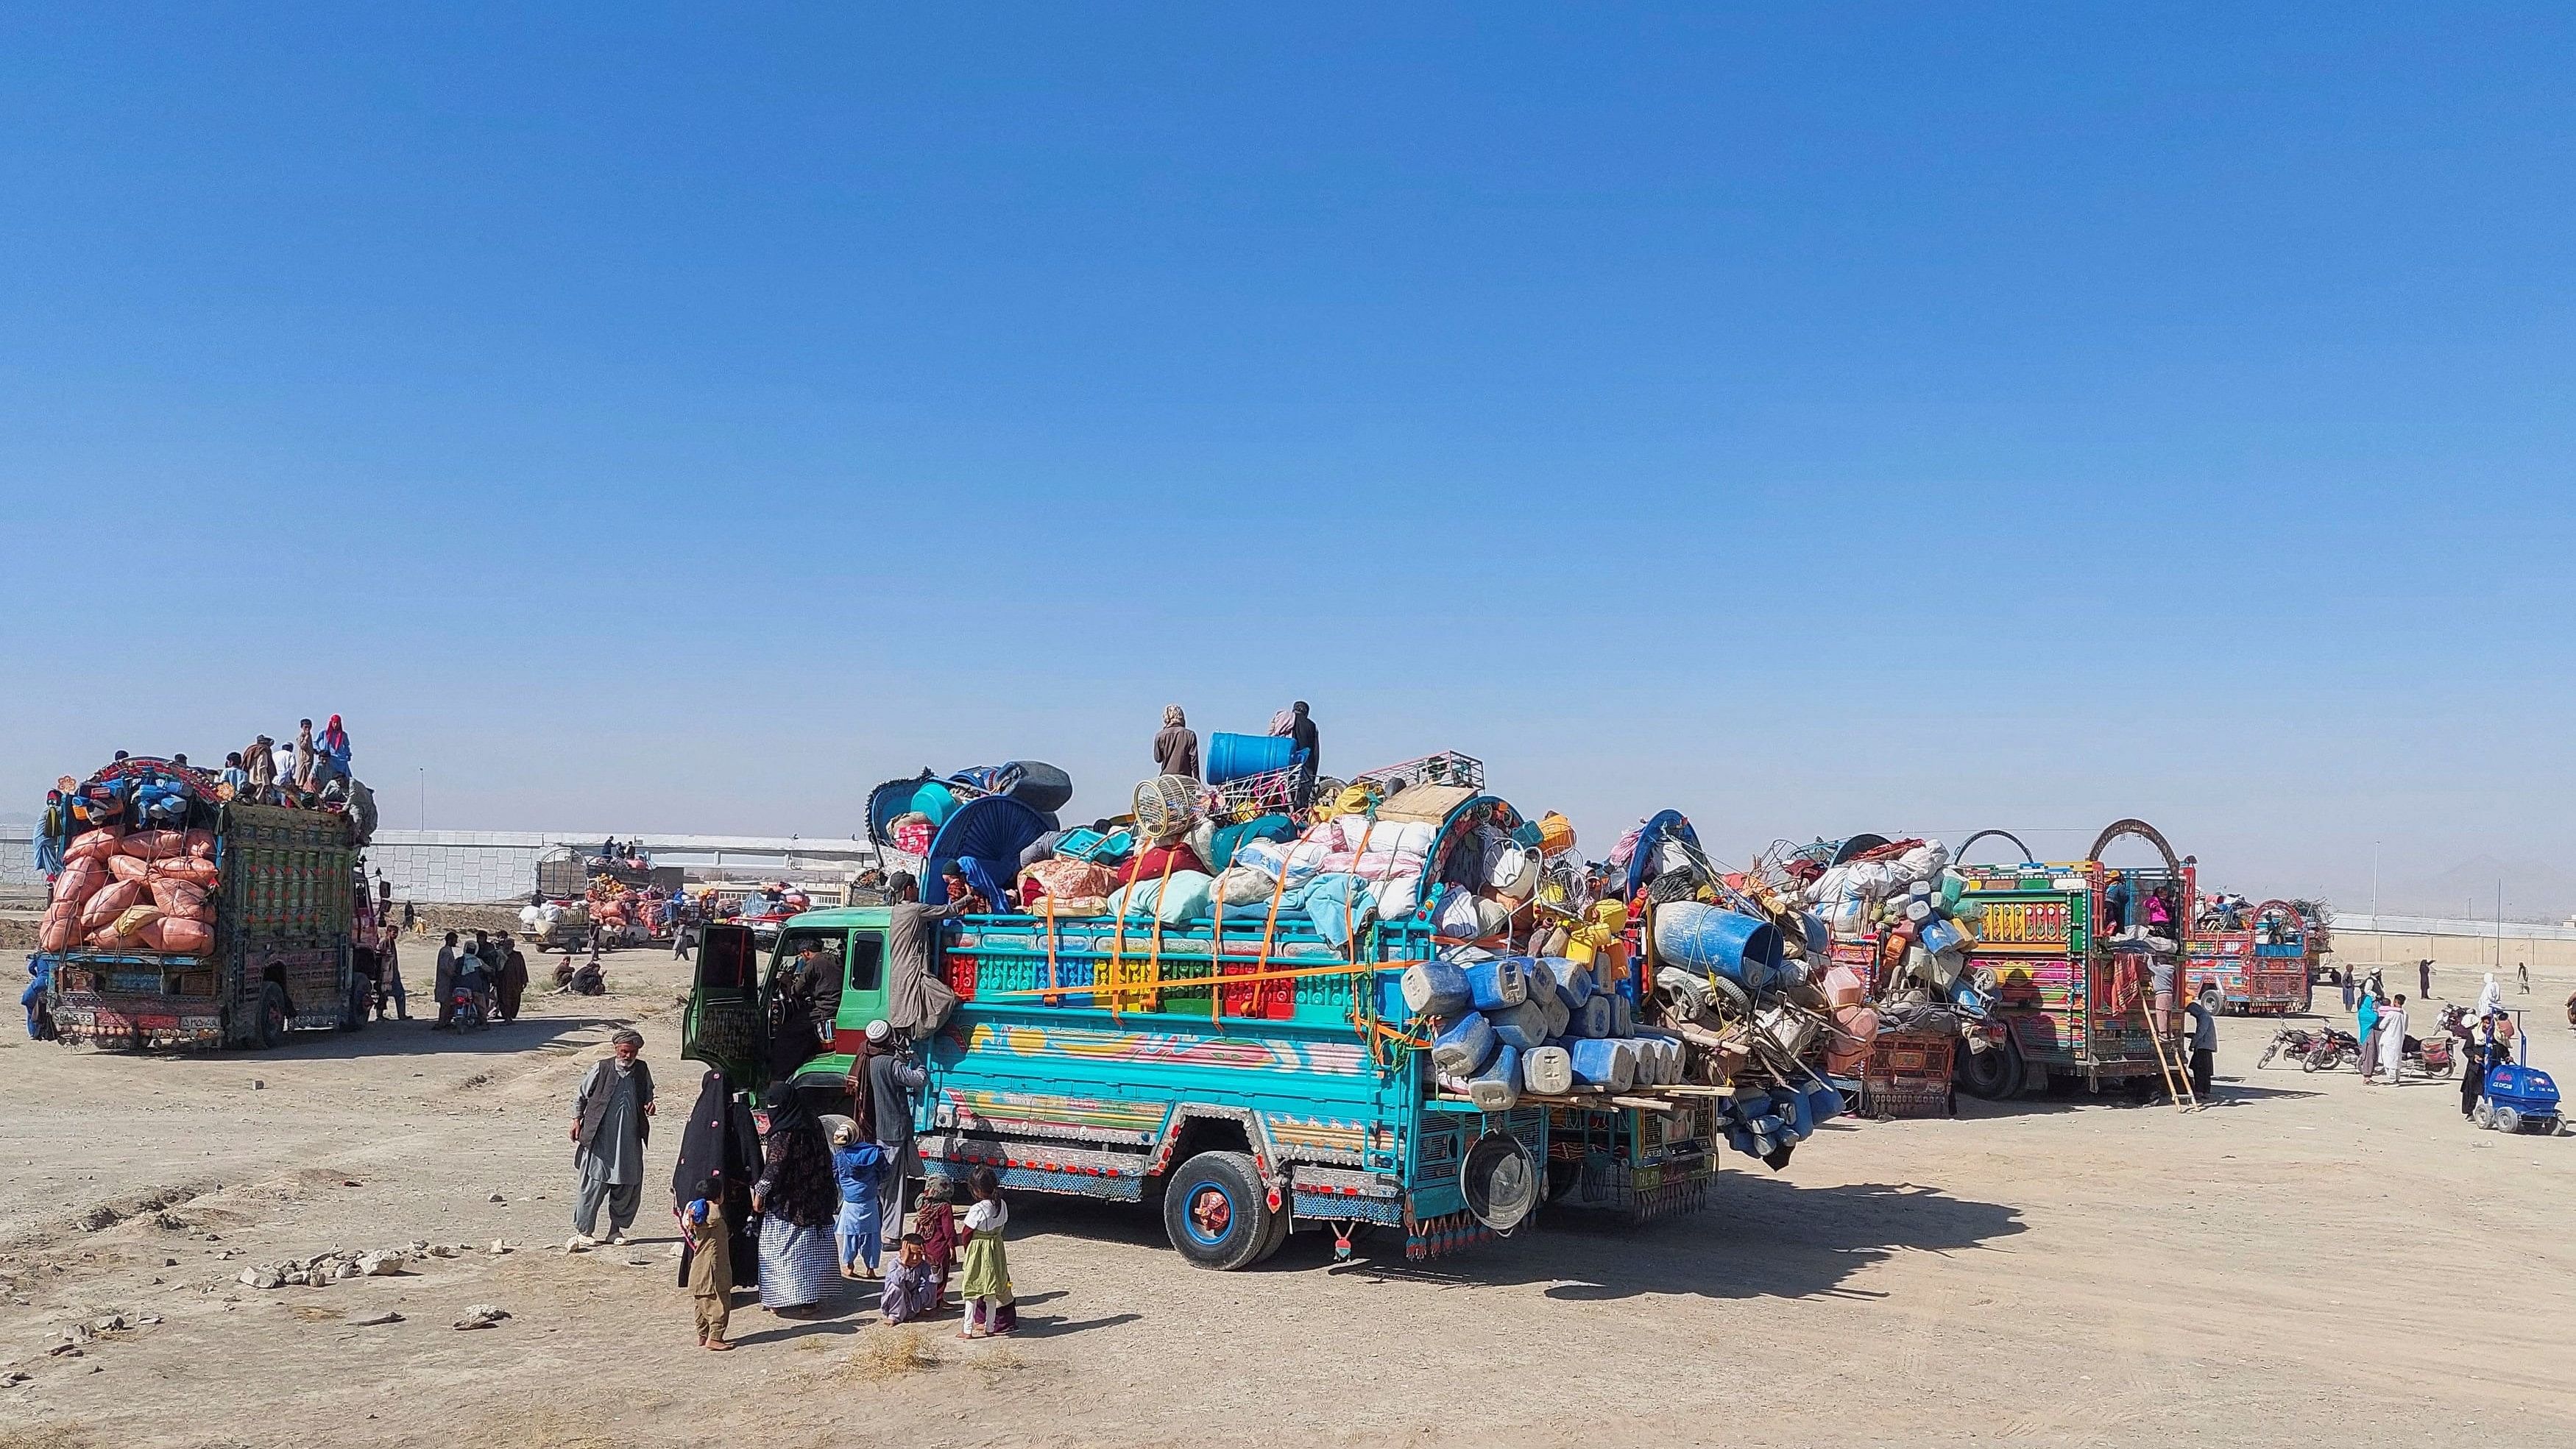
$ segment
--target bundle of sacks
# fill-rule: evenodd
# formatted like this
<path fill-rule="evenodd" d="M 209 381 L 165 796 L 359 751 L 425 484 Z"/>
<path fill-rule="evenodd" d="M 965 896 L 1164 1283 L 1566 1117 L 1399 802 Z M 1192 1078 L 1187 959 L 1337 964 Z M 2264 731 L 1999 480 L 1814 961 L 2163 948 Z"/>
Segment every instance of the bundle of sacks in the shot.
<path fill-rule="evenodd" d="M 73 839 L 40 927 L 40 949 L 57 952 L 82 946 L 97 949 L 198 955 L 213 949 L 213 889 L 217 881 L 213 835 L 205 830 L 149 829 L 127 833 L 99 827 Z"/>
<path fill-rule="evenodd" d="M 1439 957 L 1407 967 L 1399 983 L 1406 1007 L 1429 1018 L 1432 1029 L 1431 1059 L 1442 1086 L 1489 1110 L 1509 1110 L 1524 1092 L 1558 1096 L 1578 1086 L 1620 1091 L 1674 1084 L 1684 1077 L 1687 1051 L 1678 1035 L 1636 1024 L 1632 1002 L 1616 988 L 1623 973 L 1561 957 L 1499 956 L 1475 947 L 1451 947 Z"/>

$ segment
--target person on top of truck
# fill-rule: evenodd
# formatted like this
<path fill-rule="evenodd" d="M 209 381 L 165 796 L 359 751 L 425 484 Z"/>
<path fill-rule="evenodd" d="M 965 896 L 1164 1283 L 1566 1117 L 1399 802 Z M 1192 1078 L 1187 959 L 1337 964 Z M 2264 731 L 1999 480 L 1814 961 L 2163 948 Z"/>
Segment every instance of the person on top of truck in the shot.
<path fill-rule="evenodd" d="M 940 1029 L 959 1002 L 955 991 L 934 974 L 934 944 L 937 922 L 963 913 L 962 902 L 955 900 L 936 908 L 921 905 L 917 880 L 908 872 L 896 872 L 889 881 L 890 914 L 885 936 L 888 965 L 888 1019 L 891 1029 L 919 1039 Z"/>

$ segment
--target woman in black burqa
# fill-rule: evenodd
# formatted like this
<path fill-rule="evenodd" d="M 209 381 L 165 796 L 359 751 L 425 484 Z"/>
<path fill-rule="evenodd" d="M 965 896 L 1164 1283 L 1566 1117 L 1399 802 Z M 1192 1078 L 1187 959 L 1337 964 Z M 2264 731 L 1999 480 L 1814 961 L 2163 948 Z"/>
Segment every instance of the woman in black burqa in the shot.
<path fill-rule="evenodd" d="M 759 1267 L 757 1228 L 750 1207 L 750 1188 L 762 1171 L 758 1128 L 749 1103 L 738 1096 L 721 1072 L 706 1071 L 699 1094 L 683 1132 L 672 1180 L 675 1213 L 696 1195 L 700 1179 L 713 1179 L 719 1186 L 725 1220 L 729 1230 L 734 1284 L 742 1287 L 756 1284 Z M 689 1285 L 690 1252 L 685 1246 L 679 1269 L 679 1284 Z"/>

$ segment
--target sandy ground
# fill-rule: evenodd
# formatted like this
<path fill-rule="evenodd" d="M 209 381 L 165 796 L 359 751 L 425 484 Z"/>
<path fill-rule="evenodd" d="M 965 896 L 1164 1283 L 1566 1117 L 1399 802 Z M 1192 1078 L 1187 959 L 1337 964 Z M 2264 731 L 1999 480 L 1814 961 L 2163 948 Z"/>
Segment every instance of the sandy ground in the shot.
<path fill-rule="evenodd" d="M 1558 1221 L 1427 1271 L 1369 1258 L 1334 1266 L 1324 1235 L 1302 1233 L 1263 1270 L 1224 1276 L 1183 1267 L 1146 1211 L 1020 1198 L 1011 1255 L 1027 1328 L 1015 1341 L 973 1343 L 886 1326 L 852 1294 L 819 1323 L 736 1310 L 736 1354 L 698 1352 L 670 1251 L 666 1199 L 650 1188 L 639 1249 L 563 1255 L 573 1178 L 564 1130 L 574 1081 L 617 1024 L 640 1023 L 666 1092 L 665 1131 L 649 1151 L 658 1188 L 696 1072 L 676 1056 L 676 966 L 638 951 L 615 956 L 608 999 L 537 999 L 531 1018 L 458 1042 L 413 1025 L 301 1038 L 274 1054 L 150 1059 L 12 1041 L 0 1053 L 13 1107 L 0 1132 L 10 1170 L 0 1185 L 0 1376 L 0 1445 L 271 1445 L 299 1437 L 346 1445 L 684 1445 L 755 1434 L 763 1445 L 1280 1442 L 1709 1443 L 2463 1444 L 2576 1442 L 2576 1277 L 2566 1236 L 2576 1139 L 2504 1138 L 2463 1125 L 2451 1083 L 2365 1089 L 2353 1075 L 2250 1070 L 2269 1023 L 2227 1021 L 2216 1106 L 2198 1113 L 2046 1100 L 1966 1108 L 1957 1120 L 1838 1124 L 1780 1173 L 1729 1169 L 1708 1213 L 1627 1233 Z M 249 1262 L 423 1238 L 477 1249 L 405 1276 L 263 1293 L 233 1281 Z M 2576 1080 L 2576 1047 L 2556 1008 L 2576 981 L 2535 983 L 2536 1060 Z M 68 1325 L 120 1312 L 141 1325 L 50 1356 Z M 458 1333 L 449 1324 L 476 1302 L 512 1313 L 497 1329 Z M 362 1328 L 349 1320 L 390 1309 L 404 1321 Z"/>

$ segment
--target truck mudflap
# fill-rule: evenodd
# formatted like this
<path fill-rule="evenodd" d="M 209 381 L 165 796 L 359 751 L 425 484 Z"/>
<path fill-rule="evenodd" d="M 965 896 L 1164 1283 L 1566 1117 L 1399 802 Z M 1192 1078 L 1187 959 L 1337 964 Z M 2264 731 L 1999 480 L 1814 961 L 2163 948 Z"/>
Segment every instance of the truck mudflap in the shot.
<path fill-rule="evenodd" d="M 49 1008 L 56 1031 L 63 1040 L 143 1046 L 220 1047 L 222 1039 L 222 1014 L 217 999 L 156 996 L 145 998 L 118 997 L 94 992 L 58 992 Z"/>

